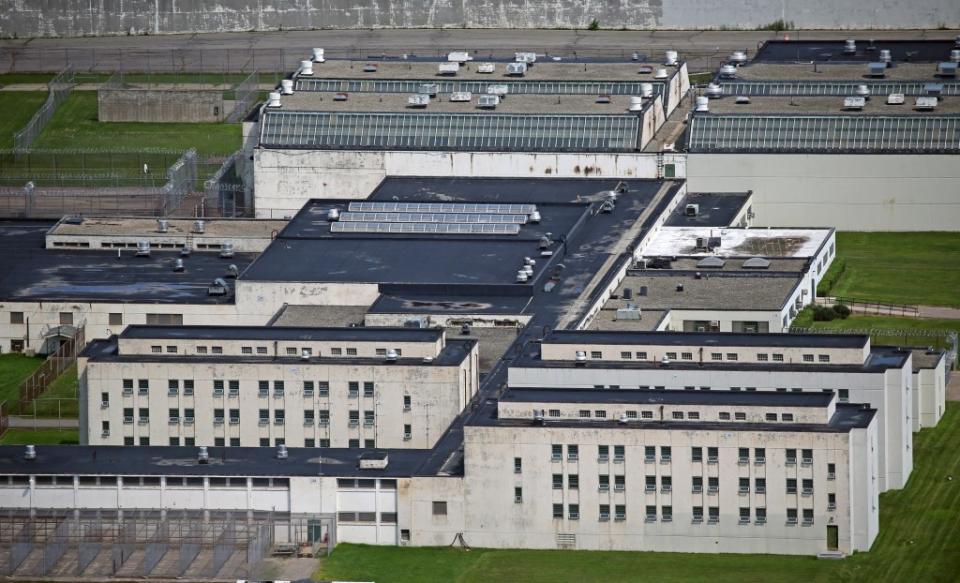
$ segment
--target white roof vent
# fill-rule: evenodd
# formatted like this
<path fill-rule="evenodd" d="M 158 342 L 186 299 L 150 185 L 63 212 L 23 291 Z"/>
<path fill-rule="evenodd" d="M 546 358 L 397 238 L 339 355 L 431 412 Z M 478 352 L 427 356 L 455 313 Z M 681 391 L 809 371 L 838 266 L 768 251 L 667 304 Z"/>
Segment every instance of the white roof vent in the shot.
<path fill-rule="evenodd" d="M 695 111 L 700 112 L 709 112 L 709 98 L 702 96 L 698 96 L 696 99 Z"/>
<path fill-rule="evenodd" d="M 392 349 L 387 349 L 386 354 L 386 362 L 396 362 L 399 357 L 398 350 L 390 348 Z"/>
<path fill-rule="evenodd" d="M 931 111 L 937 107 L 938 103 L 938 98 L 934 96 L 918 96 L 915 100 L 914 108 L 919 111 Z"/>
<path fill-rule="evenodd" d="M 887 65 L 882 62 L 873 62 L 867 64 L 867 76 L 871 77 L 880 78 L 885 77 L 886 73 Z"/>
<path fill-rule="evenodd" d="M 456 91 L 450 93 L 449 101 L 454 102 L 469 102 L 472 100 L 472 96 L 471 92 L 461 91 Z"/>
<path fill-rule="evenodd" d="M 330 222 L 339 220 L 340 216 L 340 210 L 336 208 L 332 208 L 327 210 L 326 217 L 327 221 L 331 221 Z"/>
<path fill-rule="evenodd" d="M 280 92 L 275 91 L 269 93 L 267 102 L 266 107 L 271 108 L 281 108 L 281 96 Z"/>
<path fill-rule="evenodd" d="M 463 63 L 473 60 L 467 51 L 454 51 L 448 53 L 447 58 L 448 62 Z"/>
<path fill-rule="evenodd" d="M 281 82 L 281 95 L 289 95 L 293 94 L 293 80 L 289 79 L 282 79 Z"/>
<path fill-rule="evenodd" d="M 456 75 L 458 72 L 460 67 L 459 63 L 453 62 L 446 63 L 440 63 L 438 66 L 438 75 Z"/>
<path fill-rule="evenodd" d="M 856 54 L 856 41 L 853 39 L 846 39 L 843 51 L 846 54 Z"/>
<path fill-rule="evenodd" d="M 844 98 L 843 103 L 843 109 L 848 110 L 861 110 L 864 108 L 866 101 L 864 97 L 853 96 L 849 96 Z"/>
<path fill-rule="evenodd" d="M 515 62 L 506 64 L 506 74 L 512 76 L 522 76 L 526 74 L 527 70 L 527 63 L 523 62 Z"/>
<path fill-rule="evenodd" d="M 745 64 L 747 61 L 747 56 L 745 51 L 734 51 L 730 56 L 728 60 L 730 63 L 737 64 Z"/>
<path fill-rule="evenodd" d="M 954 49 L 956 50 L 951 50 L 950 54 L 950 58 L 951 62 L 958 63 L 960 63 L 960 49 Z"/>
<path fill-rule="evenodd" d="M 526 269 L 520 269 L 517 273 L 515 279 L 516 283 L 526 283 L 529 279 Z"/>
<path fill-rule="evenodd" d="M 576 351 L 575 354 L 575 361 L 578 362 L 586 362 L 587 358 L 587 356 L 586 351 Z"/>
<path fill-rule="evenodd" d="M 483 74 L 491 74 L 495 72 L 495 67 L 494 63 L 480 63 L 477 67 L 477 72 Z"/>
<path fill-rule="evenodd" d="M 234 247 L 232 242 L 226 241 L 222 245 L 219 255 L 220 258 L 232 258 L 234 255 Z"/>
<path fill-rule="evenodd" d="M 498 96 L 502 98 L 506 96 L 508 92 L 508 86 L 505 84 L 495 84 L 487 86 L 486 93 L 492 95 Z"/>
<path fill-rule="evenodd" d="M 665 64 L 669 66 L 673 66 L 677 65 L 678 61 L 678 52 L 675 50 L 666 50 L 665 53 Z"/>
<path fill-rule="evenodd" d="M 887 49 L 881 49 L 880 51 L 879 58 L 880 62 L 888 64 L 892 62 L 891 50 Z"/>
<path fill-rule="evenodd" d="M 488 95 L 479 96 L 477 104 L 477 108 L 490 109 L 494 109 L 498 105 L 500 101 L 500 97 L 496 95 Z"/>
<path fill-rule="evenodd" d="M 225 277 L 233 279 L 237 278 L 239 274 L 239 270 L 237 264 L 229 264 L 226 271 Z"/>
<path fill-rule="evenodd" d="M 303 60 L 300 64 L 300 68 L 298 72 L 299 76 L 313 76 L 313 61 L 309 60 Z"/>
<path fill-rule="evenodd" d="M 905 95 L 902 93 L 892 93 L 888 95 L 886 103 L 889 105 L 901 105 L 905 103 Z"/>
<path fill-rule="evenodd" d="M 687 203 L 684 210 L 684 215 L 694 217 L 699 215 L 699 204 L 693 203 Z"/>
<path fill-rule="evenodd" d="M 280 460 L 284 460 L 288 459 L 288 452 L 287 448 L 285 444 L 281 444 L 277 446 L 276 458 Z"/>
<path fill-rule="evenodd" d="M 409 96 L 407 100 L 408 107 L 415 108 L 425 108 L 429 105 L 430 101 L 430 96 L 426 94 L 415 94 Z"/>
<path fill-rule="evenodd" d="M 643 98 L 639 96 L 630 96 L 628 110 L 632 112 L 637 112 L 642 111 L 643 107 Z"/>
<path fill-rule="evenodd" d="M 157 219 L 157 232 L 162 233 L 167 233 L 169 228 L 169 221 L 166 219 L 160 218 L 162 219 Z"/>
<path fill-rule="evenodd" d="M 533 418 L 535 422 L 540 423 L 544 423 L 545 419 L 542 409 L 533 409 L 532 414 L 533 412 Z"/>
<path fill-rule="evenodd" d="M 865 99 L 869 98 L 871 92 L 869 87 L 865 84 L 857 84 L 855 91 L 855 95 L 860 97 L 864 97 Z"/>
<path fill-rule="evenodd" d="M 149 242 L 144 240 L 137 241 L 137 249 L 135 255 L 139 257 L 149 257 L 151 251 Z"/>
<path fill-rule="evenodd" d="M 202 446 L 198 447 L 197 460 L 199 464 L 205 464 L 209 463 L 209 455 L 208 451 L 207 446 Z"/>
<path fill-rule="evenodd" d="M 176 258 L 174 262 L 173 271 L 176 272 L 185 272 L 185 267 L 184 260 L 181 258 Z"/>
<path fill-rule="evenodd" d="M 325 49 L 321 48 L 312 48 L 312 58 L 313 62 L 317 63 L 321 63 L 325 62 Z"/>
<path fill-rule="evenodd" d="M 720 77 L 731 78 L 736 77 L 737 69 L 736 65 L 730 64 L 725 64 L 720 66 Z"/>
<path fill-rule="evenodd" d="M 709 83 L 705 91 L 706 96 L 709 98 L 718 98 L 722 97 L 723 93 L 723 88 L 719 84 L 715 83 Z"/>
<path fill-rule="evenodd" d="M 307 361 L 311 358 L 311 353 L 310 349 L 306 348 L 302 348 L 304 349 L 301 349 L 300 359 L 303 361 Z"/>
<path fill-rule="evenodd" d="M 618 420 L 619 424 L 623 425 L 628 423 L 630 419 L 627 415 L 626 413 L 622 413 L 619 418 Z"/>
<path fill-rule="evenodd" d="M 205 222 L 199 219 L 193 222 L 193 233 L 202 234 L 205 232 Z"/>
<path fill-rule="evenodd" d="M 640 83 L 640 89 L 641 97 L 649 99 L 653 97 L 654 88 L 652 83 Z"/>
<path fill-rule="evenodd" d="M 25 447 L 24 456 L 23 456 L 25 460 L 35 460 L 37 456 L 35 445 L 26 445 Z"/>
<path fill-rule="evenodd" d="M 656 71 L 655 76 L 654 74 L 655 79 L 667 79 L 669 75 L 668 74 L 666 69 L 664 68 L 658 68 Z"/>
<path fill-rule="evenodd" d="M 535 52 L 516 52 L 514 58 L 516 63 L 523 63 L 529 65 L 531 65 L 535 63 L 537 59 L 537 56 Z"/>
<path fill-rule="evenodd" d="M 541 215 L 539 211 L 535 210 L 530 213 L 528 221 L 535 224 L 540 222 L 541 220 Z"/>

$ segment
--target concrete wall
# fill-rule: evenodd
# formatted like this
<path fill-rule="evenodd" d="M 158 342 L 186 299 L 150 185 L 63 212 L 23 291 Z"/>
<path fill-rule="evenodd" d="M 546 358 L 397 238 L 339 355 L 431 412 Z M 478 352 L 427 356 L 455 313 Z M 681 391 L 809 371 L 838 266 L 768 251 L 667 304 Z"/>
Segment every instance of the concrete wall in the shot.
<path fill-rule="evenodd" d="M 100 89 L 98 93 L 98 120 L 104 122 L 222 122 L 226 117 L 222 91 L 130 89 Z"/>
<path fill-rule="evenodd" d="M 879 4 L 839 3 L 826 0 L 785 0 L 773 3 L 762 0 L 704 1 L 692 0 L 621 0 L 614 2 L 602 0 L 161 0 L 64 0 L 57 2 L 40 2 L 33 0 L 0 0 L 0 35 L 9 37 L 106 35 L 115 34 L 159 34 L 261 30 L 391 28 L 586 28 L 595 17 L 602 27 L 642 29 L 756 28 L 782 18 L 807 29 L 856 28 L 935 28 L 942 25 L 960 27 L 960 5 L 953 0 L 918 0 L 912 3 L 885 1 Z"/>
<path fill-rule="evenodd" d="M 842 230 L 865 231 L 954 231 L 960 229 L 960 199 L 956 195 L 960 172 L 957 155 L 728 154 L 689 154 L 687 164 L 688 190 L 693 191 L 727 192 L 753 190 L 757 226 L 801 227 L 828 226 Z"/>

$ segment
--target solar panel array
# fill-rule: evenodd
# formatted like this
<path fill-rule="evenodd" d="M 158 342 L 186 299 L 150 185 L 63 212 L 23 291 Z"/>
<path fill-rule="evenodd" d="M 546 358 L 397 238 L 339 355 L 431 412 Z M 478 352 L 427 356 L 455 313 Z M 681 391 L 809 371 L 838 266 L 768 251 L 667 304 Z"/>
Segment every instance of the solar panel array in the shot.
<path fill-rule="evenodd" d="M 846 96 L 856 94 L 857 85 L 866 85 L 870 90 L 872 95 L 887 95 L 893 93 L 900 93 L 913 96 L 927 95 L 927 81 L 865 81 L 855 82 L 833 81 L 767 81 L 757 82 L 720 80 L 725 95 L 766 96 Z M 960 95 L 960 82 L 942 82 L 942 95 Z"/>
<path fill-rule="evenodd" d="M 477 224 L 525 224 L 527 220 L 527 215 L 494 214 L 422 213 L 384 212 L 347 212 L 340 215 L 339 220 L 349 222 L 385 222 L 408 223 L 454 223 Z"/>
<path fill-rule="evenodd" d="M 487 214 L 524 215 L 524 219 L 530 214 L 536 211 L 536 205 L 532 204 L 500 203 L 457 203 L 397 202 L 360 201 L 349 203 L 348 210 L 352 212 L 384 212 L 395 213 L 399 212 L 428 213 L 460 213 L 471 214 L 480 213 Z"/>
<path fill-rule="evenodd" d="M 384 113 L 292 111 L 272 110 L 265 113 L 261 125 L 260 144 L 265 147 L 280 148 L 499 151 L 634 151 L 639 149 L 640 119 L 637 115 L 589 115 L 559 114 L 549 115 L 515 114 Z"/>
<path fill-rule="evenodd" d="M 688 150 L 692 152 L 841 152 L 860 151 L 883 152 L 960 152 L 960 116 L 903 115 L 899 116 L 851 116 L 727 115 L 692 115 L 689 129 Z"/>
<path fill-rule="evenodd" d="M 392 80 L 388 79 L 321 79 L 297 78 L 295 86 L 295 91 L 318 92 L 393 93 L 418 93 L 422 84 L 436 84 L 438 93 L 451 93 L 457 91 L 465 91 L 473 93 L 485 93 L 491 84 L 502 84 L 507 86 L 509 94 L 554 95 L 641 95 L 641 83 L 652 83 L 654 95 L 664 94 L 664 83 L 651 80 L 639 81 L 521 81 L 500 79 L 480 80 L 423 79 Z"/>
<path fill-rule="evenodd" d="M 331 226 L 331 233 L 378 233 L 401 234 L 446 234 L 469 235 L 518 235 L 520 231 L 520 224 L 475 224 L 453 223 L 409 223 L 387 222 L 333 222 Z"/>

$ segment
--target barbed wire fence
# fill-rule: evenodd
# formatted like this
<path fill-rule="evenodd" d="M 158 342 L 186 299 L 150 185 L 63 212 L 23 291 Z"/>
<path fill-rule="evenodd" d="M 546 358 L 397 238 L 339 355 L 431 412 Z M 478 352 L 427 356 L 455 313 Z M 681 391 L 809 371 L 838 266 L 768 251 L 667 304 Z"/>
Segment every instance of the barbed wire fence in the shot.
<path fill-rule="evenodd" d="M 162 216 L 168 216 L 179 209 L 185 197 L 192 193 L 197 183 L 197 150 L 192 148 L 184 153 L 167 171 L 168 180 L 161 190 L 162 198 Z"/>
<path fill-rule="evenodd" d="M 75 84 L 75 75 L 73 69 L 69 66 L 48 82 L 48 98 L 23 129 L 15 134 L 14 141 L 14 150 L 20 152 L 29 150 L 32 145 L 53 117 L 57 109 L 69 96 Z"/>
<path fill-rule="evenodd" d="M 225 123 L 233 123 L 240 122 L 252 108 L 257 100 L 260 93 L 259 80 L 258 72 L 254 71 L 234 88 L 234 105 L 233 109 L 226 119 Z"/>

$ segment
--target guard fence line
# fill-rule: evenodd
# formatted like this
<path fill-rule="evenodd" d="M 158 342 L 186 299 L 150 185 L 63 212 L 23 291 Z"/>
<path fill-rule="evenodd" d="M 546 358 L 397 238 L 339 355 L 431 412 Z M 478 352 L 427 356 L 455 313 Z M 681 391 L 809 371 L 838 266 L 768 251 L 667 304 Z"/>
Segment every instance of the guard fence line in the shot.
<path fill-rule="evenodd" d="M 23 129 L 16 133 L 14 137 L 14 151 L 25 151 L 29 149 L 53 117 L 58 107 L 67 99 L 75 84 L 75 78 L 73 68 L 68 64 L 66 69 L 57 74 L 53 79 L 48 82 L 48 98 Z"/>

